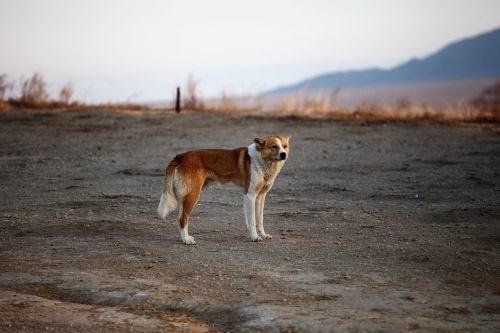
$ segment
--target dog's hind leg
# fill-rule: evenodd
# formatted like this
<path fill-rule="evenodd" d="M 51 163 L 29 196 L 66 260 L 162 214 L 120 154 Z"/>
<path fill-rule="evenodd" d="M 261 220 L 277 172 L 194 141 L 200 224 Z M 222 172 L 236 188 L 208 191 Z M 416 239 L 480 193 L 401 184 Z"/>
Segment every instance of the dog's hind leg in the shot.
<path fill-rule="evenodd" d="M 189 218 L 195 206 L 199 199 L 201 190 L 203 185 L 204 181 L 199 182 L 194 183 L 191 191 L 183 197 L 182 206 L 179 212 L 180 235 L 183 242 L 187 245 L 196 244 L 194 238 L 188 234 L 188 230 Z"/>

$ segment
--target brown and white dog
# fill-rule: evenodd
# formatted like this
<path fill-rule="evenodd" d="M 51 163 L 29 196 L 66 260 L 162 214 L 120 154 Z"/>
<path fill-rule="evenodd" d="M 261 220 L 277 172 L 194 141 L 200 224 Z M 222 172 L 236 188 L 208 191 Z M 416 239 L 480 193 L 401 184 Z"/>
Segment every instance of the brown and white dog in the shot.
<path fill-rule="evenodd" d="M 252 241 L 261 241 L 265 239 L 272 239 L 271 235 L 265 233 L 263 223 L 263 212 L 265 197 L 288 156 L 289 148 L 289 137 L 270 136 L 270 137 L 255 138 L 251 145 L 231 150 L 219 149 L 209 149 L 190 151 L 178 155 L 167 165 L 164 188 L 157 211 L 162 220 L 180 204 L 179 217 L 181 239 L 186 244 L 195 244 L 194 238 L 188 234 L 188 226 L 189 218 L 200 196 L 200 192 L 204 187 L 213 182 L 224 183 L 233 183 L 243 188 L 245 221 Z M 257 233 L 256 224 L 260 235 Z"/>

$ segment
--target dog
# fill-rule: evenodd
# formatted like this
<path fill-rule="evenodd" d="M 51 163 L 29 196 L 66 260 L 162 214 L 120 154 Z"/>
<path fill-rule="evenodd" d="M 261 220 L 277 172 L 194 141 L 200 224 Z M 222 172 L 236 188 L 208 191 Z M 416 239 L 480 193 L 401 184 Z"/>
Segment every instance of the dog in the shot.
<path fill-rule="evenodd" d="M 195 244 L 195 240 L 188 232 L 189 217 L 200 197 L 201 190 L 211 183 L 233 183 L 243 188 L 243 200 L 245 221 L 251 240 L 256 242 L 273 237 L 265 232 L 263 222 L 263 211 L 265 198 L 289 155 L 289 143 L 290 137 L 270 136 L 268 137 L 256 137 L 248 147 L 242 147 L 231 150 L 221 149 L 207 149 L 190 151 L 177 155 L 168 165 L 165 172 L 164 188 L 157 211 L 158 215 L 163 219 L 180 205 L 179 214 L 180 235 L 184 244 L 188 245 Z M 257 233 L 257 224 L 260 235 Z"/>

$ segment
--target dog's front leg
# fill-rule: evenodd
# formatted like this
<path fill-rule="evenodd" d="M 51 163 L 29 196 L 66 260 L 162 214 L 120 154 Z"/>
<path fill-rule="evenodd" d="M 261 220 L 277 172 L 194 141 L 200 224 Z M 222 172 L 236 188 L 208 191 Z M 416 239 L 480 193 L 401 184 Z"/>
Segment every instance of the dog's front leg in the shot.
<path fill-rule="evenodd" d="M 247 193 L 244 197 L 244 202 L 245 220 L 249 233 L 250 233 L 250 237 L 252 241 L 262 241 L 263 239 L 257 234 L 256 225 L 255 213 L 256 195 L 252 193 Z"/>
<path fill-rule="evenodd" d="M 262 193 L 257 196 L 256 201 L 256 211 L 258 228 L 260 235 L 265 239 L 272 239 L 271 235 L 265 233 L 263 222 L 263 218 L 264 204 L 266 196 L 267 193 Z"/>

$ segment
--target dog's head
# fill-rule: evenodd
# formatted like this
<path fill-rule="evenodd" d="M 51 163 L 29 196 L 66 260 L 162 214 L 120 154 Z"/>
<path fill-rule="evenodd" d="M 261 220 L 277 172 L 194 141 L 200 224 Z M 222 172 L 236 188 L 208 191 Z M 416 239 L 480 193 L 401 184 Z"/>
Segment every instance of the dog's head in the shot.
<path fill-rule="evenodd" d="M 258 137 L 254 139 L 254 142 L 257 150 L 261 155 L 262 159 L 267 161 L 274 162 L 283 161 L 287 159 L 289 152 L 289 144 L 290 136 L 285 137 L 275 136 L 271 136 L 267 137 Z"/>

